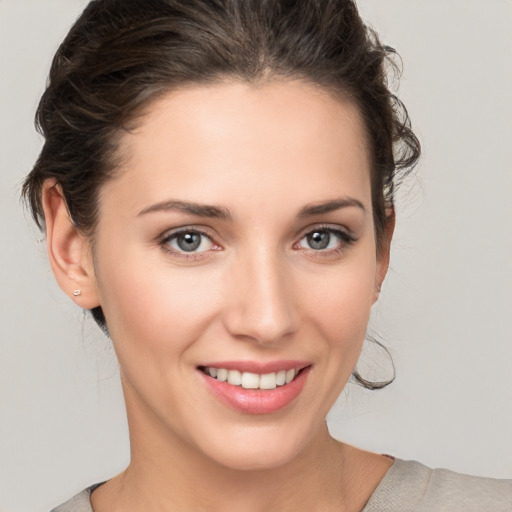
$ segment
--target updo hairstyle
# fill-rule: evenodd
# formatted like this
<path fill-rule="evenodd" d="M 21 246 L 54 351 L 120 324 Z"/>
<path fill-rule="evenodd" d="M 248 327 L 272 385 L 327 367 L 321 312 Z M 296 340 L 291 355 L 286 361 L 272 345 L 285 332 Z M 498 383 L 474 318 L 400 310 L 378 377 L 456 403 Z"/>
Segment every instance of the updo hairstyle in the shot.
<path fill-rule="evenodd" d="M 23 184 L 23 195 L 38 226 L 43 230 L 42 188 L 46 179 L 54 179 L 61 187 L 72 222 L 94 244 L 94 235 L 99 213 L 98 200 L 100 186 L 114 177 L 123 157 L 119 150 L 119 135 L 134 128 L 148 105 L 171 90 L 190 84 L 212 84 L 228 78 L 256 84 L 278 79 L 301 79 L 357 106 L 363 118 L 371 157 L 372 200 L 377 250 L 381 249 L 386 222 L 391 218 L 395 186 L 416 163 L 420 153 L 420 145 L 410 126 L 408 114 L 403 104 L 388 88 L 388 74 L 397 71 L 391 58 L 395 53 L 393 49 L 380 43 L 376 34 L 361 21 L 354 1 L 348 0 L 92 0 L 78 19 L 59 48 L 53 60 L 47 86 L 37 109 L 36 124 L 45 141 L 38 160 Z M 105 331 L 107 323 L 99 306 L 91 311 L 96 321 Z"/>

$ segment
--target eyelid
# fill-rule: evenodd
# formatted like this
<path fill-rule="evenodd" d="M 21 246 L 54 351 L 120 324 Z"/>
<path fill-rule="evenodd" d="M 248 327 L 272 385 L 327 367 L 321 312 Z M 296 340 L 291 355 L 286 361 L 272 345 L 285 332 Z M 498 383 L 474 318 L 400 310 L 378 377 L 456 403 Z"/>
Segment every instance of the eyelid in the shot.
<path fill-rule="evenodd" d="M 320 231 L 324 230 L 336 233 L 340 233 L 347 237 L 352 241 L 358 240 L 353 231 L 346 227 L 338 224 L 321 223 L 317 224 L 310 225 L 302 229 L 297 237 L 297 241 L 302 239 L 307 235 L 315 231 Z"/>
<path fill-rule="evenodd" d="M 202 234 L 212 239 L 212 236 L 205 227 L 198 225 L 185 225 L 177 227 L 168 229 L 162 233 L 158 238 L 162 240 L 170 237 L 177 234 L 189 232 L 194 232 Z"/>

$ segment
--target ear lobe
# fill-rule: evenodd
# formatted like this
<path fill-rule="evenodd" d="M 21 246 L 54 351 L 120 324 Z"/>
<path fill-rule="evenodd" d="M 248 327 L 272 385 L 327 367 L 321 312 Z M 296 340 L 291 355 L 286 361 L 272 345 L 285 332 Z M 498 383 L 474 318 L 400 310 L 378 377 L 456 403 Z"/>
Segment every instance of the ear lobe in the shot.
<path fill-rule="evenodd" d="M 382 242 L 381 241 L 381 246 L 377 255 L 377 266 L 375 278 L 375 285 L 373 301 L 375 303 L 379 296 L 383 282 L 386 276 L 389 266 L 391 242 L 395 226 L 395 212 L 393 207 L 391 207 L 386 209 L 386 217 Z"/>
<path fill-rule="evenodd" d="M 85 309 L 91 309 L 99 305 L 99 298 L 97 290 L 92 254 L 89 242 L 77 229 L 71 220 L 60 185 L 54 180 L 47 180 L 43 186 L 42 197 L 46 228 L 47 250 L 51 266 L 56 279 L 61 289 L 81 307 Z"/>

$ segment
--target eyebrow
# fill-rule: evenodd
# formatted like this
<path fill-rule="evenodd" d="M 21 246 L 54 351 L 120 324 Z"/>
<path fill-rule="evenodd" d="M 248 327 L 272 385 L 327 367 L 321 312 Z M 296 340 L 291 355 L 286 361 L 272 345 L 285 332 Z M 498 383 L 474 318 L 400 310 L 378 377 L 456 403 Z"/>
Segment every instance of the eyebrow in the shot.
<path fill-rule="evenodd" d="M 178 211 L 187 214 L 204 217 L 215 218 L 226 220 L 231 220 L 231 213 L 225 208 L 209 205 L 200 204 L 186 201 L 173 200 L 169 200 L 154 204 L 142 210 L 138 215 L 139 216 L 154 212 L 167 211 Z"/>
<path fill-rule="evenodd" d="M 298 217 L 302 218 L 329 213 L 347 207 L 356 207 L 360 209 L 366 214 L 366 210 L 362 202 L 354 198 L 340 198 L 338 199 L 331 200 L 324 202 L 306 206 L 300 210 Z"/>
<path fill-rule="evenodd" d="M 226 220 L 232 220 L 231 214 L 227 208 L 185 201 L 173 200 L 168 200 L 157 203 L 146 208 L 139 212 L 138 217 L 149 213 L 165 211 L 178 211 L 183 213 L 202 217 L 215 218 Z M 347 207 L 356 207 L 360 209 L 365 213 L 366 211 L 362 202 L 354 198 L 340 198 L 306 206 L 300 210 L 297 216 L 299 218 L 304 218 L 329 213 Z"/>

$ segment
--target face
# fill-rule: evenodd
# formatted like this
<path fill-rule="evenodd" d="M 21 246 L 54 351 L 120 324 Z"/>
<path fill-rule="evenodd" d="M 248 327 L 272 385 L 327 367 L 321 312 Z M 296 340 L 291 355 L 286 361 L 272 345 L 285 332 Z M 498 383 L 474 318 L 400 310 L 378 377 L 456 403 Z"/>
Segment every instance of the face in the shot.
<path fill-rule="evenodd" d="M 360 353 L 370 311 L 385 270 L 385 261 L 377 259 L 372 212 L 369 161 L 362 124 L 356 108 L 301 82 L 275 82 L 257 87 L 235 81 L 205 86 L 192 86 L 171 93 L 150 106 L 137 130 L 124 136 L 120 145 L 126 161 L 118 176 L 102 188 L 94 261 L 97 291 L 120 363 L 132 440 L 158 439 L 158 443 L 186 446 L 196 455 L 229 467 L 241 469 L 274 467 L 292 460 L 325 431 L 325 416 L 348 379 Z"/>

